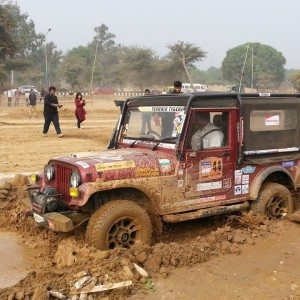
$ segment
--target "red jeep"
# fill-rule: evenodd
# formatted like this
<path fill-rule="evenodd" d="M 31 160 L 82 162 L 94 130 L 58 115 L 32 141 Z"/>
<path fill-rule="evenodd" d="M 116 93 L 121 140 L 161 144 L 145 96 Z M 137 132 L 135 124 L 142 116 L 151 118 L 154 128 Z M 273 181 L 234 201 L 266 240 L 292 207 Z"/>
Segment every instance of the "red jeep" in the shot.
<path fill-rule="evenodd" d="M 98 153 L 51 159 L 45 167 L 44 173 L 36 176 L 36 181 L 29 189 L 30 200 L 30 213 L 39 225 L 47 226 L 54 231 L 68 232 L 88 221 L 86 236 L 88 242 L 100 249 L 111 249 L 117 247 L 129 248 L 137 242 L 150 243 L 154 234 L 160 232 L 162 221 L 172 223 L 230 212 L 250 209 L 269 218 L 281 219 L 298 208 L 299 204 L 297 191 L 300 187 L 300 95 L 266 94 L 242 94 L 234 93 L 202 94 L 157 95 L 136 97 L 126 100 L 123 106 L 122 113 L 108 150 Z"/>

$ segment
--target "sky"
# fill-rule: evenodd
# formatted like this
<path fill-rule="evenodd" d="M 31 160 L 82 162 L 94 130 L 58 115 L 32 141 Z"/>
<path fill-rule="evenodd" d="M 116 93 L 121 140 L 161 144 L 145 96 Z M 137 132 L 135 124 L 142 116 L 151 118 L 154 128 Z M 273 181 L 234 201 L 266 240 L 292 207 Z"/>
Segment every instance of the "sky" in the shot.
<path fill-rule="evenodd" d="M 60 50 L 66 51 L 80 45 L 87 45 L 92 39 L 94 35 L 94 28 L 103 24 L 108 26 L 110 32 L 116 35 L 116 42 L 125 45 L 137 45 L 153 49 L 161 57 L 168 52 L 167 45 L 180 41 L 194 43 L 207 53 L 207 57 L 197 65 L 201 69 L 206 69 L 212 66 L 220 67 L 227 50 L 236 46 L 249 42 L 258 42 L 269 45 L 282 52 L 287 61 L 286 68 L 300 69 L 300 36 L 299 32 L 300 24 L 300 0 L 186 0 L 182 1 L 176 0 L 106 0 L 18 0 L 14 2 L 19 5 L 22 13 L 28 13 L 30 19 L 34 21 L 37 32 L 46 33 L 47 29 L 52 28 L 47 37 L 47 41 L 53 41 Z"/>

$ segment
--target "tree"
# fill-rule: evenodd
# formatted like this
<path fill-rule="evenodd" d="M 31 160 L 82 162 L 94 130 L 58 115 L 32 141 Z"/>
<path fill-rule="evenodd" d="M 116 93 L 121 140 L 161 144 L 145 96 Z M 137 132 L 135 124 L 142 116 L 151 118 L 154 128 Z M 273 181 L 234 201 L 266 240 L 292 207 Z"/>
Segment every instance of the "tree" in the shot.
<path fill-rule="evenodd" d="M 74 48 L 67 53 L 64 57 L 60 67 L 60 72 L 65 79 L 68 84 L 73 88 L 77 87 L 81 88 L 87 84 L 89 80 L 91 60 L 91 55 L 90 50 L 86 47 L 80 46 L 75 48 Z"/>
<path fill-rule="evenodd" d="M 12 18 L 11 13 L 8 6 L 6 5 L 0 4 L 0 60 L 4 60 L 7 56 L 11 56 L 15 53 L 17 49 L 17 45 L 13 38 L 12 31 L 15 25 L 15 20 Z"/>
<path fill-rule="evenodd" d="M 200 61 L 204 58 L 206 57 L 206 53 L 199 47 L 191 43 L 186 43 L 182 42 L 178 41 L 180 42 L 166 46 L 170 51 L 167 56 L 170 60 L 176 64 L 179 64 L 179 66 L 182 66 L 190 83 L 193 84 L 189 71 L 189 68 L 195 68 L 195 63 Z"/>
<path fill-rule="evenodd" d="M 222 64 L 222 71 L 223 77 L 233 83 L 239 83 L 242 75 L 242 83 L 249 87 L 270 86 L 278 86 L 284 81 L 284 67 L 286 60 L 282 54 L 282 53 L 270 46 L 257 43 L 248 43 L 228 50 Z M 244 69 L 243 75 L 242 73 L 243 67 Z M 252 52 L 253 54 L 253 61 L 252 58 Z M 248 47 L 249 51 L 246 51 Z"/>
<path fill-rule="evenodd" d="M 102 24 L 94 29 L 95 33 L 92 43 L 87 46 L 93 51 L 93 65 L 91 69 L 91 88 L 93 88 L 93 80 L 94 78 L 98 81 L 101 86 L 106 82 L 108 78 L 107 74 L 110 67 L 111 58 L 110 54 L 111 54 L 115 46 L 115 35 L 109 32 L 109 28 L 104 24 Z"/>
<path fill-rule="evenodd" d="M 291 83 L 293 87 L 293 88 L 297 90 L 297 92 L 300 92 L 300 71 L 298 71 L 294 73 L 290 76 L 289 80 Z"/>

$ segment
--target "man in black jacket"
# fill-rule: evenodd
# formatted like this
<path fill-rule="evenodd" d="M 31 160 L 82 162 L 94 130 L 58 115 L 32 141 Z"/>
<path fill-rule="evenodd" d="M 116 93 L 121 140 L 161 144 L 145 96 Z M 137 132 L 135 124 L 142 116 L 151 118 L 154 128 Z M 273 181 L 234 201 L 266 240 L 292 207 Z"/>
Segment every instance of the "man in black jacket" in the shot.
<path fill-rule="evenodd" d="M 29 96 L 28 100 L 29 98 L 30 113 L 29 117 L 30 119 L 33 115 L 36 119 L 37 118 L 37 114 L 36 105 L 37 97 L 33 89 L 31 89 L 30 92 Z"/>
<path fill-rule="evenodd" d="M 44 98 L 44 116 L 45 120 L 43 132 L 43 133 L 45 137 L 49 129 L 50 123 L 53 122 L 58 137 L 63 137 L 61 131 L 59 122 L 58 109 L 62 107 L 62 105 L 58 103 L 58 100 L 56 94 L 55 96 L 56 90 L 57 89 L 53 86 L 49 88 L 49 93 L 46 94 Z"/>

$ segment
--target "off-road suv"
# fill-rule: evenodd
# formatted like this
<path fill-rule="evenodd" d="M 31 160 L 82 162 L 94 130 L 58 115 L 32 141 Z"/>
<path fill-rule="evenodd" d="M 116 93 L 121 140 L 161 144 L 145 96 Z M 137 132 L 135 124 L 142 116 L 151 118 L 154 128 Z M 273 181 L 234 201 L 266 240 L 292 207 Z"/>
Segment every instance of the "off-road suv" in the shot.
<path fill-rule="evenodd" d="M 37 223 L 56 231 L 68 232 L 88 221 L 86 235 L 87 241 L 99 249 L 111 249 L 117 247 L 129 248 L 138 242 L 150 243 L 155 233 L 160 233 L 163 221 L 171 223 L 236 211 L 251 209 L 270 218 L 281 219 L 298 208 L 298 192 L 300 185 L 300 95 L 266 94 L 242 94 L 236 93 L 206 94 L 191 94 L 143 96 L 126 100 L 123 106 L 122 113 L 108 149 L 104 152 L 51 159 L 45 167 L 43 174 L 35 176 L 36 182 L 28 188 L 31 201 L 28 214 L 32 215 Z"/>

